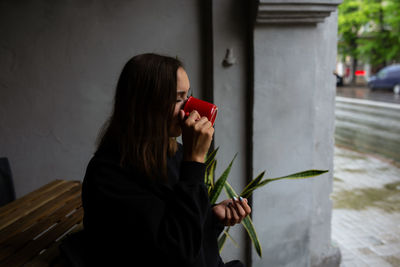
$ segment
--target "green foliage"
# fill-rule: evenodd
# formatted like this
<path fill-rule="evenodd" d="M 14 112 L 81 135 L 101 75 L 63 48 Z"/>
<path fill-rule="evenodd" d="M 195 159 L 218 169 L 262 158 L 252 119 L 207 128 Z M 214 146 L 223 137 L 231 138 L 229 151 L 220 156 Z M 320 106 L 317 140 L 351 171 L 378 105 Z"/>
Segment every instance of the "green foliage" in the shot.
<path fill-rule="evenodd" d="M 219 252 L 221 253 L 225 243 L 228 236 L 228 234 L 230 227 L 227 227 L 223 232 L 223 233 L 218 240 L 218 242 Z"/>
<path fill-rule="evenodd" d="M 295 173 L 290 175 L 274 178 L 261 179 L 265 176 L 265 171 L 261 173 L 255 178 L 245 187 L 239 196 L 227 181 L 232 165 L 237 155 L 237 153 L 234 157 L 219 179 L 214 183 L 216 159 L 215 159 L 218 149 L 218 148 L 209 154 L 206 160 L 206 165 L 205 184 L 207 185 L 211 204 L 214 204 L 218 198 L 223 188 L 224 188 L 226 193 L 229 198 L 237 197 L 241 196 L 247 198 L 251 196 L 254 190 L 260 188 L 273 181 L 284 179 L 301 179 L 318 176 L 329 171 L 326 170 L 309 170 Z M 248 234 L 255 248 L 258 255 L 262 258 L 262 249 L 257 233 L 250 217 L 246 216 L 241 222 Z M 236 243 L 229 234 L 230 227 L 227 227 L 218 239 L 218 245 L 221 252 L 228 237 L 234 244 Z"/>
<path fill-rule="evenodd" d="M 254 226 L 250 217 L 248 216 L 243 219 L 241 223 L 244 227 L 248 234 L 256 250 L 257 254 L 261 257 L 262 257 L 262 248 L 260 243 Z M 234 190 L 229 183 L 226 182 L 224 187 L 227 194 L 229 198 L 238 197 L 238 195 Z M 223 236 L 228 234 L 229 230 L 228 228 L 222 235 L 219 239 L 223 239 L 218 241 L 219 245 L 222 241 L 222 247 L 227 239 Z M 219 250 L 222 250 L 221 246 Z"/>
<path fill-rule="evenodd" d="M 339 36 L 338 45 L 338 53 L 344 57 L 349 56 L 357 58 L 357 45 L 358 33 L 360 30 L 361 26 L 365 24 L 366 20 L 361 10 L 362 0 L 344 0 L 339 7 L 338 26 L 339 24 L 338 31 Z"/>
<path fill-rule="evenodd" d="M 368 62 L 374 67 L 383 66 L 391 62 L 400 61 L 400 0 L 344 0 L 339 7 L 338 30 L 339 37 L 338 46 L 338 51 L 343 57 L 348 56 Z"/>
<path fill-rule="evenodd" d="M 213 186 L 209 195 L 211 204 L 215 204 L 216 201 L 222 190 L 223 189 L 229 174 L 233 163 L 237 155 L 237 153 L 232 160 L 229 165 L 225 170 L 221 176 L 217 181 L 214 186 Z M 211 164 L 212 164 L 212 162 L 208 163 Z M 214 176 L 214 174 L 211 175 Z"/>

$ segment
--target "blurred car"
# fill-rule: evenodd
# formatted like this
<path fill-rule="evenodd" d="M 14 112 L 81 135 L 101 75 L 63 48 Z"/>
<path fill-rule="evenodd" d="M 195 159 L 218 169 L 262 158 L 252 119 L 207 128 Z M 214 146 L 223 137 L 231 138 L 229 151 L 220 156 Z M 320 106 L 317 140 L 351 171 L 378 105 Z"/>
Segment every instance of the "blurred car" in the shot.
<path fill-rule="evenodd" d="M 386 89 L 392 89 L 395 94 L 399 94 L 400 92 L 400 64 L 395 64 L 383 68 L 375 75 L 370 77 L 368 81 L 368 87 L 372 90 L 379 88 Z"/>

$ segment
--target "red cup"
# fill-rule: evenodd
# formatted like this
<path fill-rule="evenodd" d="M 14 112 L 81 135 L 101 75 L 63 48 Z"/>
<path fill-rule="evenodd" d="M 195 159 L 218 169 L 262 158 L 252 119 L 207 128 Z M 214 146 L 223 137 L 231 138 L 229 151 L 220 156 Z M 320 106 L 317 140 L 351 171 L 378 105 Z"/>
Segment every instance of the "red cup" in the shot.
<path fill-rule="evenodd" d="M 193 110 L 197 110 L 202 118 L 203 116 L 207 117 L 210 122 L 214 125 L 218 110 L 218 108 L 215 104 L 209 103 L 205 101 L 190 96 L 186 102 L 184 106 L 184 111 L 186 116 L 190 116 L 189 115 Z"/>

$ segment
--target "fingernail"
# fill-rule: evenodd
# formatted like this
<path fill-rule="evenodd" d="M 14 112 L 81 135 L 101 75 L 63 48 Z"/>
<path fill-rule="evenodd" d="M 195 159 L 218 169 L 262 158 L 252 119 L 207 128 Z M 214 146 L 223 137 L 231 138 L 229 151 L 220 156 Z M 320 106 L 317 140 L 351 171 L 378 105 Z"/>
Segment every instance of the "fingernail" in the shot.
<path fill-rule="evenodd" d="M 233 198 L 236 202 L 238 200 L 237 197 L 233 197 Z"/>
<path fill-rule="evenodd" d="M 242 203 L 243 199 L 240 195 L 239 199 Z"/>

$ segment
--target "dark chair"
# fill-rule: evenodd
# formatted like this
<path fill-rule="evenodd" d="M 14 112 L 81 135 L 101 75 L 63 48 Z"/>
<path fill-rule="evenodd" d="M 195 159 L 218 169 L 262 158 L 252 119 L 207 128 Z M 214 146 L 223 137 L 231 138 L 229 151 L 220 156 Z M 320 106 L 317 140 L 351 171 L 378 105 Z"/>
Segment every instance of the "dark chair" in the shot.
<path fill-rule="evenodd" d="M 0 206 L 2 206 L 6 204 L 15 200 L 15 191 L 12 176 L 10 165 L 8 159 L 9 158 L 3 157 L 1 158 L 0 159 Z"/>
<path fill-rule="evenodd" d="M 62 240 L 60 245 L 59 247 L 60 253 L 64 261 L 65 263 L 66 261 L 67 266 L 76 267 L 83 267 L 85 266 L 84 255 L 84 248 L 83 244 L 84 240 L 84 232 L 85 231 L 81 230 L 80 231 L 73 233 L 69 234 Z"/>

